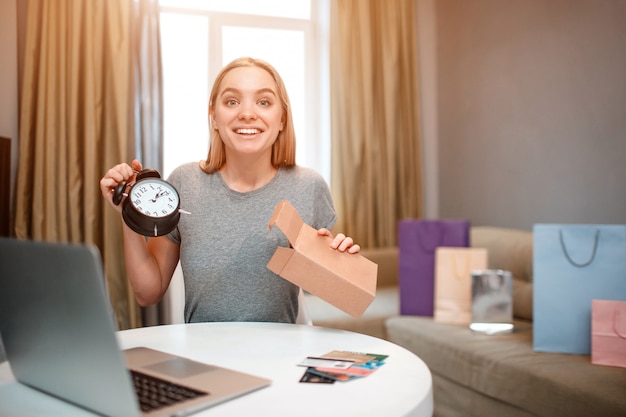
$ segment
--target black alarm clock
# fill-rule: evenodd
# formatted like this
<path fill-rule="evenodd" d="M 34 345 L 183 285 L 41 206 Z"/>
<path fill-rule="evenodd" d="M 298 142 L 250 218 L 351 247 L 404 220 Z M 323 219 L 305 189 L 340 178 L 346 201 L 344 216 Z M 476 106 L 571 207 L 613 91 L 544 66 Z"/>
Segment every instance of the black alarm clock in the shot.
<path fill-rule="evenodd" d="M 113 198 L 113 203 L 117 205 L 122 204 L 122 216 L 125 223 L 135 232 L 145 236 L 162 236 L 174 230 L 178 224 L 181 212 L 179 195 L 174 186 L 162 179 L 158 171 L 151 169 L 145 169 L 137 174 L 135 182 L 131 184 L 120 182 L 114 191 Z M 128 193 L 124 191 L 129 187 Z"/>

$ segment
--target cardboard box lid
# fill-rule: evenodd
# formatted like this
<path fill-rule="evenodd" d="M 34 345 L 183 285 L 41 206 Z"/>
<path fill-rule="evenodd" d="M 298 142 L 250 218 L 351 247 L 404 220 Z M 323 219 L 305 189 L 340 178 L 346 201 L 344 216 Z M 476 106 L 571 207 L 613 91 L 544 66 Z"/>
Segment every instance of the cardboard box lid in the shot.
<path fill-rule="evenodd" d="M 356 318 L 360 317 L 375 297 L 378 265 L 359 254 L 350 254 L 329 248 L 333 238 L 318 235 L 317 230 L 304 223 L 296 209 L 288 201 L 284 200 L 276 205 L 275 210 L 269 222 L 270 230 L 275 224 L 287 236 L 292 248 L 279 247 L 267 265 L 269 269 L 303 289 L 323 299 L 338 308 Z"/>

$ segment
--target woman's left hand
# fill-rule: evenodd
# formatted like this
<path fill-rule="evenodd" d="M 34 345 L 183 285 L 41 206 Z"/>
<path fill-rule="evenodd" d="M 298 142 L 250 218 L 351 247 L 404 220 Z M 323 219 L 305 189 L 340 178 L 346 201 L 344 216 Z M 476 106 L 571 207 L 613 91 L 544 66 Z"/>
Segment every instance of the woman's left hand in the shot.
<path fill-rule="evenodd" d="M 360 245 L 354 243 L 353 239 L 344 235 L 343 233 L 339 233 L 334 239 L 332 234 L 329 230 L 325 228 L 318 229 L 318 235 L 323 236 L 328 236 L 333 238 L 330 247 L 341 252 L 347 252 L 351 254 L 359 253 L 360 249 Z"/>

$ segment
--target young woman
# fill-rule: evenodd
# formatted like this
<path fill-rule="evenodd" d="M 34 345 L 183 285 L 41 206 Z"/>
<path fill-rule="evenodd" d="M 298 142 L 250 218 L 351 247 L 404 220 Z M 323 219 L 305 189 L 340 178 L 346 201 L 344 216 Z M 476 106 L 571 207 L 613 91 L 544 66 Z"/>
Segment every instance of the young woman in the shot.
<path fill-rule="evenodd" d="M 268 229 L 268 223 L 277 203 L 285 198 L 297 209 L 304 222 L 317 229 L 320 236 L 330 236 L 336 217 L 328 186 L 318 172 L 295 165 L 295 136 L 289 99 L 282 79 L 272 66 L 261 60 L 241 57 L 224 67 L 215 80 L 209 101 L 210 147 L 207 159 L 198 163 L 184 164 L 173 171 L 168 180 L 179 192 L 182 208 L 192 214 L 182 214 L 177 228 L 168 235 L 146 239 L 124 225 L 124 248 L 127 273 L 139 305 L 147 306 L 160 301 L 167 289 L 179 259 L 183 270 L 185 289 L 185 321 L 253 321 L 296 322 L 299 288 L 267 269 L 266 265 L 278 246 L 289 247 L 289 242 L 278 228 Z M 117 211 L 122 210 L 112 202 L 113 190 L 120 181 L 133 181 L 136 173 L 143 168 L 135 159 L 130 166 L 124 162 L 110 169 L 100 181 L 101 193 Z M 360 249 L 350 237 L 339 234 L 332 240 L 331 249 L 356 254 Z"/>

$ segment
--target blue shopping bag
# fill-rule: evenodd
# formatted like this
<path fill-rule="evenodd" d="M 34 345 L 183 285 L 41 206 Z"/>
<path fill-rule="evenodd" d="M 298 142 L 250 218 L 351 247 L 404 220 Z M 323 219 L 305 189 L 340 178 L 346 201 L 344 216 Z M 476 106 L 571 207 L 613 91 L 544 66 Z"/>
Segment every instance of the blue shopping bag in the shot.
<path fill-rule="evenodd" d="M 535 351 L 581 354 L 591 354 L 591 315 L 593 299 L 626 300 L 626 225 L 603 225 L 535 224 L 533 230 L 533 264 L 534 274 L 533 297 L 533 347 Z"/>

